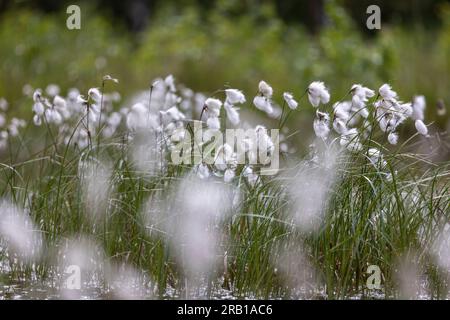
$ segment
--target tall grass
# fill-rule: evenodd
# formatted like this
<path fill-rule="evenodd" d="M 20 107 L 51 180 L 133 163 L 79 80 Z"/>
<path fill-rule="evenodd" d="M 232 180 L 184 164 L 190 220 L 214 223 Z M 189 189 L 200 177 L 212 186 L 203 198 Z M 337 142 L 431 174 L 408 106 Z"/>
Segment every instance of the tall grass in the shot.
<path fill-rule="evenodd" d="M 97 251 L 99 282 L 93 282 L 95 288 L 108 288 L 111 284 L 106 272 L 108 265 L 128 266 L 137 272 L 153 298 L 176 297 L 212 297 L 226 291 L 237 297 L 292 298 L 338 298 L 382 296 L 387 298 L 404 297 L 400 265 L 415 263 L 420 277 L 408 280 L 419 283 L 414 295 L 424 291 L 428 298 L 444 298 L 448 296 L 448 271 L 440 261 L 448 253 L 436 251 L 436 242 L 443 233 L 450 214 L 450 164 L 413 152 L 418 144 L 427 144 L 436 138 L 415 135 L 394 149 L 383 144 L 385 134 L 372 128 L 361 152 L 351 153 L 337 147 L 336 139 L 314 141 L 315 152 L 307 155 L 285 153 L 281 172 L 273 177 L 261 177 L 255 185 L 248 183 L 240 166 L 232 185 L 234 196 L 222 195 L 227 203 L 233 202 L 223 216 L 214 218 L 201 228 L 216 235 L 217 245 L 210 267 L 200 271 L 187 268 L 197 256 L 188 251 L 186 238 L 177 238 L 189 225 L 177 192 L 179 184 L 192 175 L 193 165 L 172 165 L 167 149 L 161 154 L 164 169 L 142 171 L 132 156 L 134 140 L 129 140 L 130 133 L 122 127 L 109 139 L 92 132 L 92 143 L 84 147 L 62 140 L 57 126 L 51 123 L 36 130 L 27 128 L 15 137 L 10 137 L 6 159 L 1 167 L 0 192 L 1 197 L 24 209 L 43 238 L 42 252 L 34 264 L 23 259 L 4 242 L 0 253 L 1 271 L 7 275 L 7 281 L 45 282 L 58 290 L 61 286 L 57 280 L 65 275 L 59 261 L 69 241 L 83 242 L 86 237 L 94 244 Z M 382 287 L 377 291 L 367 289 L 367 267 L 376 264 L 382 271 Z M 369 160 L 368 149 L 375 146 L 384 152 L 384 165 Z M 311 209 L 315 206 L 312 224 L 303 218 L 299 220 L 295 213 Z M 147 149 L 147 154 L 159 154 L 159 148 L 154 146 Z M 188 219 L 200 219 L 202 212 L 197 212 Z M 75 122 L 70 139 L 74 137 L 79 122 Z M 146 133 L 143 139 L 153 139 L 154 135 Z"/>

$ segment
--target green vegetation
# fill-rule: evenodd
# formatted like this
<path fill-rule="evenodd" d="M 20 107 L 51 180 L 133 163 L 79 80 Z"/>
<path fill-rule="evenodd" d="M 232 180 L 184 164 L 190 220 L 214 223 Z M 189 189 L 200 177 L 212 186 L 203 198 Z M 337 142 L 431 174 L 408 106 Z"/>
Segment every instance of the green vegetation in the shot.
<path fill-rule="evenodd" d="M 292 91 L 299 99 L 310 82 L 319 79 L 328 85 L 334 102 L 348 99 L 350 86 L 357 82 L 374 89 L 388 81 L 408 102 L 416 94 L 425 94 L 428 104 L 425 118 L 435 139 L 420 137 L 410 123 L 402 129 L 398 146 L 388 146 L 385 134 L 374 125 L 367 137 L 360 131 L 363 147 L 360 153 L 334 153 L 334 139 L 316 142 L 319 163 L 304 158 L 312 130 L 313 109 L 304 97 L 299 102 L 299 112 L 291 112 L 287 125 L 293 134 L 288 142 L 300 147 L 296 155 L 284 154 L 282 171 L 276 177 L 264 177 L 254 186 L 246 181 L 239 166 L 232 186 L 241 192 L 239 200 L 225 217 L 211 222 L 219 234 L 218 247 L 219 262 L 200 281 L 206 292 L 195 296 L 212 296 L 225 289 L 237 297 L 292 298 L 325 298 L 373 297 L 374 292 L 366 288 L 367 266 L 378 265 L 383 274 L 381 297 L 403 297 L 410 292 L 402 287 L 402 263 L 410 264 L 422 282 L 428 298 L 448 298 L 448 271 L 438 261 L 435 245 L 450 216 L 450 168 L 448 148 L 441 149 L 439 158 L 425 157 L 427 147 L 439 139 L 448 144 L 448 115 L 438 117 L 434 106 L 439 98 L 449 102 L 450 46 L 450 7 L 442 7 L 442 27 L 432 31 L 417 26 L 413 31 L 387 25 L 372 39 L 364 39 L 343 9 L 330 0 L 326 7 L 329 23 L 317 36 L 310 35 L 301 26 L 287 25 L 277 18 L 270 6 L 260 6 L 250 15 L 233 17 L 233 10 L 223 1 L 205 17 L 194 8 L 177 11 L 170 6 L 160 11 L 146 31 L 135 36 L 113 27 L 114 22 L 90 12 L 84 13 L 81 31 L 66 30 L 64 15 L 46 16 L 23 10 L 6 13 L 0 20 L 0 93 L 9 103 L 7 117 L 23 117 L 29 124 L 20 134 L 10 138 L 6 149 L 1 150 L 0 196 L 25 209 L 42 234 L 43 250 L 36 265 L 19 261 L 5 250 L 0 251 L 0 271 L 7 270 L 7 280 L 0 277 L 0 283 L 11 281 L 52 281 L 57 263 L 56 259 L 65 240 L 88 236 L 103 249 L 106 263 L 128 265 L 145 275 L 155 298 L 189 296 L 189 275 L 185 268 L 186 259 L 173 249 L 171 234 L 146 223 L 147 216 L 158 203 L 163 203 L 167 217 L 181 225 L 174 189 L 194 167 L 170 165 L 153 173 L 139 171 L 131 155 L 133 144 L 123 122 L 115 136 L 103 138 L 93 130 L 89 147 L 77 147 L 61 139 L 58 125 L 44 123 L 38 128 L 33 127 L 32 112 L 33 100 L 21 91 L 26 83 L 37 89 L 55 83 L 61 87 L 63 96 L 73 86 L 86 93 L 90 87 L 103 86 L 106 92 L 119 91 L 124 105 L 139 89 L 148 92 L 153 78 L 172 73 L 180 84 L 210 94 L 226 87 L 243 89 L 249 102 L 241 107 L 258 112 L 251 104 L 259 80 L 266 79 L 275 89 L 274 101 L 281 102 L 283 91 Z M 304 230 L 290 213 L 297 209 L 288 189 L 294 186 L 308 193 L 309 181 L 329 177 L 317 228 Z M 86 196 L 85 165 L 93 165 L 94 178 L 100 169 L 107 171 L 108 191 L 94 209 L 102 213 L 94 221 L 90 217 L 93 210 Z M 370 161 L 369 148 L 378 148 L 384 155 L 384 165 Z M 119 79 L 119 83 L 102 85 L 102 77 L 108 73 Z M 80 123 L 71 122 L 72 140 Z M 334 156 L 332 167 L 327 167 L 325 158 Z M 372 114 L 368 120 L 375 124 L 376 118 Z M 119 111 L 119 103 L 113 103 L 113 108 Z M 168 148 L 162 157 L 168 159 Z M 331 103 L 325 110 L 332 112 Z"/>

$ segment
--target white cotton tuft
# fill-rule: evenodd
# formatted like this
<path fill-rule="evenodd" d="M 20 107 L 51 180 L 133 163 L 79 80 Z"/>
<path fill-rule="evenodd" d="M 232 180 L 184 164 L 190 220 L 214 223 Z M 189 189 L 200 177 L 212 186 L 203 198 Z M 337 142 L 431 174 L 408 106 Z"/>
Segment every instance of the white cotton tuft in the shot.
<path fill-rule="evenodd" d="M 174 76 L 170 74 L 164 79 L 164 83 L 167 88 L 170 92 L 175 92 L 176 90 L 175 84 L 175 80 Z M 157 85 L 156 84 L 155 81 L 152 85 L 153 86 Z"/>
<path fill-rule="evenodd" d="M 282 94 L 285 101 L 289 107 L 289 108 L 294 110 L 295 109 L 298 107 L 298 103 L 293 97 L 292 93 L 286 92 Z"/>
<path fill-rule="evenodd" d="M 415 127 L 419 134 L 426 136 L 428 135 L 428 129 L 427 127 L 421 119 L 415 121 Z"/>
<path fill-rule="evenodd" d="M 273 94 L 273 90 L 271 86 L 264 81 L 263 80 L 259 82 L 258 88 L 260 93 L 265 97 L 269 99 L 271 98 Z"/>
<path fill-rule="evenodd" d="M 352 107 L 352 103 L 349 101 L 343 101 L 341 102 L 337 102 L 333 105 L 334 115 L 337 118 L 347 121 L 350 117 L 350 112 Z"/>
<path fill-rule="evenodd" d="M 229 104 L 226 102 L 225 102 L 224 106 L 228 120 L 234 125 L 238 125 L 240 121 L 240 117 L 238 112 L 236 108 L 233 107 L 233 105 Z"/>
<path fill-rule="evenodd" d="M 344 121 L 338 118 L 334 118 L 336 119 L 333 122 L 333 127 L 336 132 L 341 135 L 345 134 L 347 133 L 347 129 L 346 125 Z"/>
<path fill-rule="evenodd" d="M 33 100 L 35 103 L 40 102 L 40 101 L 42 98 L 42 90 L 40 89 L 36 89 L 33 94 Z"/>
<path fill-rule="evenodd" d="M 219 130 L 220 128 L 220 121 L 218 117 L 212 117 L 208 118 L 206 123 L 207 123 L 208 128 L 215 130 Z"/>
<path fill-rule="evenodd" d="M 397 133 L 395 132 L 390 132 L 388 136 L 388 142 L 392 145 L 396 145 L 398 143 L 398 139 L 399 137 Z"/>
<path fill-rule="evenodd" d="M 270 100 L 263 96 L 256 96 L 253 101 L 253 103 L 257 109 L 261 110 L 267 113 L 267 114 L 271 114 L 273 112 L 273 108 L 271 105 Z"/>
<path fill-rule="evenodd" d="M 36 115 L 40 116 L 44 114 L 45 109 L 44 105 L 40 102 L 36 102 L 33 106 L 32 110 Z"/>
<path fill-rule="evenodd" d="M 330 99 L 330 95 L 323 82 L 317 81 L 311 83 L 308 87 L 308 98 L 313 107 L 318 107 L 320 103 L 325 104 L 327 104 L 328 103 Z"/>
<path fill-rule="evenodd" d="M 90 88 L 88 92 L 88 96 L 92 98 L 94 101 L 99 102 L 101 101 L 102 95 L 99 89 L 97 88 Z"/>
<path fill-rule="evenodd" d="M 222 105 L 222 103 L 220 100 L 213 98 L 208 98 L 205 102 L 206 108 L 207 106 L 208 114 L 211 116 L 219 116 L 220 114 L 220 109 Z"/>
<path fill-rule="evenodd" d="M 360 99 L 365 100 L 374 96 L 375 94 L 376 93 L 372 90 L 359 84 L 354 84 L 351 89 L 351 91 L 354 96 L 358 96 Z"/>
<path fill-rule="evenodd" d="M 225 91 L 226 95 L 226 99 L 228 102 L 228 103 L 232 105 L 237 104 L 241 104 L 246 102 L 246 99 L 242 91 L 235 89 L 226 89 Z"/>
<path fill-rule="evenodd" d="M 247 180 L 250 185 L 253 186 L 257 183 L 258 179 L 258 175 L 255 173 L 254 172 L 252 168 L 248 166 L 246 166 L 242 172 L 242 174 Z"/>
<path fill-rule="evenodd" d="M 326 139 L 330 131 L 329 124 L 329 115 L 326 113 L 322 113 L 324 112 L 317 111 L 316 113 L 316 117 L 314 120 L 313 125 L 314 131 L 317 137 L 324 139 Z"/>
<path fill-rule="evenodd" d="M 66 109 L 67 104 L 65 99 L 57 95 L 57 96 L 54 97 L 53 104 L 56 108 L 61 109 Z"/>
<path fill-rule="evenodd" d="M 391 99 L 397 99 L 398 97 L 396 92 L 392 90 L 391 86 L 388 84 L 383 84 L 379 89 L 379 93 L 382 98 L 390 100 Z"/>

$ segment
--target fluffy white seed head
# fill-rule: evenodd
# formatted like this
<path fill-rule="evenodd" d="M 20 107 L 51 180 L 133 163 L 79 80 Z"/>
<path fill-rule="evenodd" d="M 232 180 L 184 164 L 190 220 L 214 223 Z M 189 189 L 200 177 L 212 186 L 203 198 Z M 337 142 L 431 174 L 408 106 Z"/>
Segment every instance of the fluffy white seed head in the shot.
<path fill-rule="evenodd" d="M 33 111 L 36 115 L 41 116 L 44 114 L 45 109 L 44 105 L 40 102 L 36 102 L 33 106 L 32 111 L 33 109 Z"/>
<path fill-rule="evenodd" d="M 329 116 L 328 114 L 323 112 L 317 111 L 316 113 L 316 117 L 314 120 L 313 125 L 314 131 L 317 137 L 324 139 L 326 139 L 330 131 L 329 124 Z"/>
<path fill-rule="evenodd" d="M 102 94 L 98 88 L 90 88 L 88 92 L 88 96 L 92 98 L 94 101 L 99 102 L 101 101 Z"/>
<path fill-rule="evenodd" d="M 238 125 L 240 121 L 240 117 L 238 112 L 236 108 L 226 102 L 225 102 L 224 106 L 228 120 L 234 125 Z"/>
<path fill-rule="evenodd" d="M 361 99 L 363 100 L 367 100 L 367 98 L 370 98 L 374 96 L 375 94 L 374 90 L 368 89 L 370 88 L 365 87 L 360 84 L 354 84 L 351 89 L 351 93 L 355 96 L 357 96 Z"/>
<path fill-rule="evenodd" d="M 209 117 L 206 122 L 209 129 L 218 130 L 220 129 L 220 121 L 218 117 Z"/>
<path fill-rule="evenodd" d="M 418 133 L 420 133 L 422 135 L 427 136 L 428 134 L 428 129 L 427 127 L 422 120 L 419 119 L 415 121 L 415 127 Z"/>
<path fill-rule="evenodd" d="M 271 104 L 269 99 L 268 99 L 264 96 L 257 96 L 253 99 L 253 103 L 257 109 L 261 110 L 267 113 L 267 114 L 271 114 L 273 112 L 273 108 Z"/>
<path fill-rule="evenodd" d="M 289 108 L 294 110 L 295 109 L 298 107 L 298 103 L 293 97 L 292 93 L 286 92 L 282 94 L 285 101 L 289 107 Z"/>
<path fill-rule="evenodd" d="M 40 89 L 36 89 L 33 94 L 33 100 L 35 103 L 40 102 L 40 101 L 42 97 L 42 90 Z"/>
<path fill-rule="evenodd" d="M 271 98 L 273 94 L 273 90 L 271 86 L 263 80 L 259 82 L 258 88 L 260 93 L 265 97 L 269 99 Z"/>
<path fill-rule="evenodd" d="M 383 84 L 379 89 L 379 95 L 385 99 L 397 99 L 398 97 L 396 92 L 392 90 L 391 86 L 388 84 Z"/>
<path fill-rule="evenodd" d="M 344 121 L 339 118 L 335 118 L 335 119 L 333 122 L 333 127 L 334 129 L 338 134 L 342 135 L 347 133 L 347 129 L 346 124 Z"/>
<path fill-rule="evenodd" d="M 241 90 L 235 89 L 226 89 L 225 91 L 226 95 L 226 99 L 228 102 L 228 103 L 232 105 L 237 104 L 241 104 L 246 102 L 246 100 L 244 95 Z"/>
<path fill-rule="evenodd" d="M 323 82 L 317 81 L 311 83 L 308 87 L 308 98 L 313 107 L 318 107 L 320 103 L 325 104 L 327 104 L 328 103 L 330 99 L 330 95 Z"/>
<path fill-rule="evenodd" d="M 207 108 L 208 112 L 208 116 L 217 117 L 220 115 L 220 109 L 222 105 L 222 102 L 218 99 L 212 98 L 208 98 L 207 100 L 206 98 L 205 104 Z"/>
<path fill-rule="evenodd" d="M 398 134 L 395 132 L 390 132 L 388 135 L 388 142 L 392 145 L 396 145 L 398 142 Z"/>

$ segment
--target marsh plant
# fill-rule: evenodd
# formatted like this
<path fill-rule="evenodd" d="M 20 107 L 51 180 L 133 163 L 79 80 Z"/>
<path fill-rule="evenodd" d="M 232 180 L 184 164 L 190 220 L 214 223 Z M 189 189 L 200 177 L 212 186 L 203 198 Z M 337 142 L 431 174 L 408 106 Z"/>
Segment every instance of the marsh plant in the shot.
<path fill-rule="evenodd" d="M 438 145 L 448 139 L 447 133 L 439 131 L 423 117 L 427 102 L 423 96 L 413 97 L 411 102 L 403 102 L 391 86 L 385 83 L 376 91 L 359 84 L 350 85 L 343 98 L 332 102 L 330 91 L 322 81 L 315 81 L 302 89 L 278 94 L 268 82 L 260 81 L 252 96 L 229 86 L 208 96 L 177 84 L 173 76 L 153 80 L 148 87 L 124 101 L 115 89 L 120 86 L 119 79 L 104 76 L 99 88 L 94 87 L 83 93 L 74 88 L 63 95 L 57 85 L 50 85 L 44 90 L 26 87 L 33 118 L 26 120 L 0 115 L 0 146 L 2 151 L 0 221 L 0 282 L 24 287 L 45 286 L 46 297 L 69 298 L 210 298 L 214 297 L 291 298 L 407 297 L 448 298 L 450 218 L 449 163 L 440 156 Z M 367 267 L 377 265 L 382 273 L 381 289 L 371 291 L 366 287 Z M 314 132 L 307 152 L 297 151 L 292 137 Z M 315 117 L 309 128 L 299 128 L 293 121 L 309 110 L 314 110 Z M 80 270 L 80 289 L 66 286 L 72 270 Z M 245 132 L 242 136 L 223 139 L 229 129 Z M 1 110 L 8 108 L 7 100 L 1 100 Z M 413 133 L 401 128 L 415 128 Z M 265 125 L 254 120 L 262 119 Z"/>

